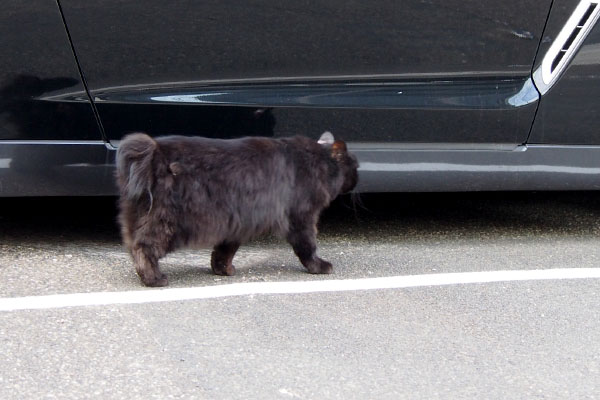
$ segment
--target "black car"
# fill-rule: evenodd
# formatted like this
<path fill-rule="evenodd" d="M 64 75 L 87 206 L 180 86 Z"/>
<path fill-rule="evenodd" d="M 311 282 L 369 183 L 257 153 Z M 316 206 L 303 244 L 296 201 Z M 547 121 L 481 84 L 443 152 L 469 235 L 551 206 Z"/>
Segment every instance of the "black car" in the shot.
<path fill-rule="evenodd" d="M 111 195 L 116 193 L 113 174 L 115 150 L 124 134 L 141 130 L 152 135 L 179 134 L 226 138 L 252 135 L 277 137 L 300 134 L 316 138 L 326 129 L 348 142 L 361 163 L 359 191 L 563 190 L 600 188 L 600 28 L 598 0 L 439 0 L 301 1 L 231 0 L 188 2 L 141 1 L 5 0 L 0 23 L 0 196 Z"/>

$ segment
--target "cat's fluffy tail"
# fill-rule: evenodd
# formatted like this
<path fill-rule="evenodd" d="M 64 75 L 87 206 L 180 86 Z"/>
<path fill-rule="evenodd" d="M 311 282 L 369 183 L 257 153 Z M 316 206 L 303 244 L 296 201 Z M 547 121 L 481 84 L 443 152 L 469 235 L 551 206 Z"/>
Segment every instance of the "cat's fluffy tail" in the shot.
<path fill-rule="evenodd" d="M 143 133 L 136 133 L 126 136 L 119 144 L 116 156 L 116 163 L 117 179 L 120 187 L 121 193 L 129 199 L 136 199 L 143 195 L 148 193 L 152 187 L 154 176 L 152 168 L 152 162 L 155 151 L 158 146 L 157 142 L 149 136 Z"/>

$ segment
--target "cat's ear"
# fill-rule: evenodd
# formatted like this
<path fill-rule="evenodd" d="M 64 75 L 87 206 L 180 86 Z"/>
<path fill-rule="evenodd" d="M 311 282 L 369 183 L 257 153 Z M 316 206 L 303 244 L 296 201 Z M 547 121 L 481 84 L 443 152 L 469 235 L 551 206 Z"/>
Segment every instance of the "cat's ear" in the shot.
<path fill-rule="evenodd" d="M 336 140 L 332 145 L 332 151 L 335 152 L 345 152 L 347 151 L 347 147 L 345 142 L 341 140 Z"/>
<path fill-rule="evenodd" d="M 336 140 L 332 145 L 331 149 L 331 153 L 333 158 L 339 161 L 340 160 L 344 157 L 347 152 L 347 147 L 345 142 L 340 140 Z"/>
<path fill-rule="evenodd" d="M 327 131 L 323 133 L 318 141 L 319 144 L 324 145 L 333 145 L 334 143 L 334 138 L 331 132 Z"/>

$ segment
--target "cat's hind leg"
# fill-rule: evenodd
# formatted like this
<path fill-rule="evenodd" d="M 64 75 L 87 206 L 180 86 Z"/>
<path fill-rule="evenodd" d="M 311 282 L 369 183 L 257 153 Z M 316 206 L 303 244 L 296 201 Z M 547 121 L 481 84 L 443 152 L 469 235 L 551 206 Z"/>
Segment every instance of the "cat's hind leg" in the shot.
<path fill-rule="evenodd" d="M 214 274 L 219 275 L 231 276 L 235 275 L 235 268 L 232 264 L 232 260 L 234 256 L 240 245 L 239 243 L 224 242 L 215 246 L 212 253 L 211 258 L 211 267 Z"/>
<path fill-rule="evenodd" d="M 146 286 L 157 287 L 168 286 L 168 281 L 167 276 L 160 271 L 158 264 L 158 256 L 153 254 L 154 253 L 149 247 L 141 245 L 136 245 L 131 250 L 137 274 Z"/>
<path fill-rule="evenodd" d="M 314 274 L 329 274 L 333 272 L 332 264 L 320 258 L 316 254 L 316 223 L 309 222 L 317 218 L 291 218 L 289 230 L 287 234 L 287 240 L 292 246 L 295 253 L 308 272 Z"/>

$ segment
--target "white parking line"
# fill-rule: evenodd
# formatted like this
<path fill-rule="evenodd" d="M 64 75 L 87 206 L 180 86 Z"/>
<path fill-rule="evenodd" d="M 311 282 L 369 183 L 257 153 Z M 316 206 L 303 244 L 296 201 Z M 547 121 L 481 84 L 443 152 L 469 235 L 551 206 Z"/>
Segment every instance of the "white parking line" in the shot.
<path fill-rule="evenodd" d="M 413 275 L 358 279 L 309 281 L 275 282 L 260 282 L 227 284 L 186 288 L 160 289 L 151 289 L 116 292 L 99 292 L 64 294 L 7 298 L 0 298 L 0 311 L 9 311 L 43 309 L 53 309 L 69 307 L 96 306 L 119 304 L 133 304 L 207 299 L 251 295 L 315 293 L 389 289 L 497 282 L 578 279 L 600 278 L 600 268 L 569 268 L 565 269 L 491 271 Z"/>

